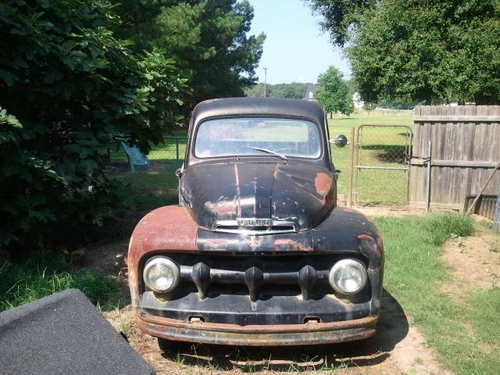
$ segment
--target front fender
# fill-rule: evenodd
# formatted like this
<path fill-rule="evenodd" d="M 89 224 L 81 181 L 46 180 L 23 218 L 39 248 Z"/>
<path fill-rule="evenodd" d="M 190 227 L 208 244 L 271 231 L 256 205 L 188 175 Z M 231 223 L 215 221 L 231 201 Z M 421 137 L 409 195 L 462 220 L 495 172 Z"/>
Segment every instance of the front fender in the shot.
<path fill-rule="evenodd" d="M 197 251 L 197 247 L 196 243 L 198 227 L 185 208 L 175 205 L 171 205 L 158 208 L 152 211 L 142 218 L 135 228 L 130 239 L 128 253 L 128 275 L 131 294 L 132 305 L 136 306 L 139 298 L 140 268 L 139 270 L 140 261 L 144 255 L 159 251 L 193 252 Z"/>
<path fill-rule="evenodd" d="M 128 268 L 132 302 L 134 306 L 138 303 L 140 275 L 140 261 L 144 256 L 159 252 L 206 252 L 213 253 L 217 252 L 232 253 L 239 252 L 259 254 L 270 253 L 326 253 L 361 254 L 368 259 L 368 272 L 372 285 L 372 294 L 379 297 L 381 290 L 384 257 L 383 252 L 383 243 L 373 223 L 362 214 L 349 208 L 335 208 L 327 218 L 319 225 L 311 230 L 293 233 L 270 235 L 247 236 L 231 233 L 225 233 L 209 231 L 199 227 L 185 207 L 175 206 L 166 206 L 156 209 L 148 214 L 138 223 L 131 237 L 128 256 Z"/>

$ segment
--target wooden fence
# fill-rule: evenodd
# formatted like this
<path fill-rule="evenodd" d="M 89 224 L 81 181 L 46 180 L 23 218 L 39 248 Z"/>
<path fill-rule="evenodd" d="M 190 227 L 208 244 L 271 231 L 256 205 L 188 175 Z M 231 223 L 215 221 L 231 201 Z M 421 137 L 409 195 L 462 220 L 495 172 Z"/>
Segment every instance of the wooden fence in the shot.
<path fill-rule="evenodd" d="M 474 212 L 480 212 L 493 219 L 494 213 L 492 199 L 496 199 L 500 182 L 500 173 L 498 169 L 500 161 L 500 106 L 417 106 L 415 110 L 413 147 L 410 172 L 410 205 L 417 207 L 425 207 L 429 204 L 431 208 L 447 208 L 463 210 L 474 201 L 475 196 L 480 195 L 484 198 L 477 200 Z"/>

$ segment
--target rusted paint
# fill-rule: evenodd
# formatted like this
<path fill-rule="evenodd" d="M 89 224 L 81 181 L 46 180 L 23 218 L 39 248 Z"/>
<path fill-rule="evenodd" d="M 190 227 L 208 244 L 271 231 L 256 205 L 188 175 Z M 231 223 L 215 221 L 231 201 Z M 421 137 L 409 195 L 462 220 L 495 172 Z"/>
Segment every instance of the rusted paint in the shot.
<path fill-rule="evenodd" d="M 333 179 L 332 179 L 331 175 L 322 172 L 318 172 L 314 180 L 314 184 L 316 192 L 322 196 L 326 196 L 329 191 L 331 190 L 332 184 Z"/>
<path fill-rule="evenodd" d="M 239 206 L 236 201 L 232 200 L 223 200 L 216 202 L 211 202 L 209 201 L 205 202 L 205 207 L 209 210 L 213 212 L 217 217 L 222 218 L 226 216 L 232 216 L 237 215 L 238 207 Z"/>
<path fill-rule="evenodd" d="M 347 207 L 345 207 L 343 208 L 345 212 L 352 213 L 354 213 L 359 212 L 354 209 Z"/>
<path fill-rule="evenodd" d="M 315 250 L 312 247 L 308 246 L 304 246 L 304 244 L 298 241 L 296 241 L 289 239 L 278 239 L 274 241 L 275 246 L 275 250 L 276 252 L 283 251 L 289 251 L 310 252 Z"/>
<path fill-rule="evenodd" d="M 351 250 L 359 253 L 359 240 L 357 236 L 362 234 L 373 237 L 379 237 L 372 223 L 364 218 L 359 212 L 342 208 L 336 208 L 324 221 L 312 230 L 286 234 L 257 236 L 243 236 L 200 229 L 198 233 L 197 244 L 198 249 L 203 252 L 213 251 L 242 252 L 302 252 L 335 253 L 340 251 Z"/>
<path fill-rule="evenodd" d="M 370 259 L 374 258 L 378 260 L 383 257 L 383 246 L 380 239 L 381 238 L 377 235 L 378 242 L 373 236 L 366 234 L 361 234 L 357 236 L 362 244 L 361 249 L 364 254 Z"/>
<path fill-rule="evenodd" d="M 369 316 L 358 319 L 323 323 L 319 322 L 313 326 L 305 324 L 291 324 L 267 325 L 244 325 L 244 326 L 232 324 L 220 323 L 198 322 L 194 323 L 152 315 L 142 311 L 138 315 L 139 319 L 145 322 L 161 325 L 167 327 L 196 329 L 202 331 L 228 332 L 239 333 L 252 333 L 256 334 L 263 333 L 284 333 L 320 331 L 326 331 L 340 329 L 370 327 L 374 327 L 378 320 L 378 316 Z"/>
<path fill-rule="evenodd" d="M 382 237 L 377 235 L 376 238 L 376 242 L 379 249 L 384 249 L 383 241 Z"/>
<path fill-rule="evenodd" d="M 137 305 L 139 296 L 139 283 L 141 270 L 139 268 L 140 259 L 145 255 L 161 251 L 165 252 L 172 251 L 186 251 L 190 252 L 197 251 L 196 239 L 197 237 L 198 227 L 185 208 L 178 206 L 165 206 L 152 211 L 139 222 L 134 230 L 130 240 L 127 260 L 128 264 L 128 272 L 129 284 L 131 291 L 132 304 Z"/>
<path fill-rule="evenodd" d="M 273 159 L 264 163 L 255 161 L 247 162 L 233 159 L 224 163 L 209 163 L 186 167 L 181 181 L 182 191 L 188 192 L 191 214 L 200 226 L 212 230 L 216 229 L 218 220 L 235 220 L 239 218 L 269 218 L 294 221 L 297 229 L 302 230 L 312 229 L 326 219 L 336 204 L 334 180 L 331 171 L 308 162 L 298 160 L 284 164 Z"/>
<path fill-rule="evenodd" d="M 249 326 L 243 326 L 215 323 L 190 323 L 152 316 L 148 314 L 144 315 L 140 314 L 137 320 L 138 327 L 145 332 L 155 336 L 173 340 L 215 344 L 259 346 L 324 344 L 360 340 L 365 339 L 374 335 L 377 317 L 367 317 L 359 319 L 339 322 L 291 325 Z"/>
<path fill-rule="evenodd" d="M 372 299 L 371 301 L 372 309 L 378 311 L 380 307 L 382 288 L 384 265 L 384 253 L 383 244 L 378 234 L 371 235 L 365 234 L 359 234 L 358 238 L 360 242 L 360 249 L 362 254 L 366 256 L 369 261 L 367 271 L 371 287 Z"/>

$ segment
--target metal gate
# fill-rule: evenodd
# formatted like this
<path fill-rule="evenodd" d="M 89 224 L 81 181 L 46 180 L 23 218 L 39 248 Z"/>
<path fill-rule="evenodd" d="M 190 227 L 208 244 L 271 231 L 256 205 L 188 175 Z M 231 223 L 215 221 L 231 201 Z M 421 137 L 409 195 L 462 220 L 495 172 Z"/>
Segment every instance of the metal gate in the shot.
<path fill-rule="evenodd" d="M 408 201 L 411 149 L 413 133 L 409 126 L 399 125 L 361 125 L 355 131 L 354 139 L 351 157 L 351 178 L 348 195 L 349 203 L 360 205 L 407 205 Z"/>

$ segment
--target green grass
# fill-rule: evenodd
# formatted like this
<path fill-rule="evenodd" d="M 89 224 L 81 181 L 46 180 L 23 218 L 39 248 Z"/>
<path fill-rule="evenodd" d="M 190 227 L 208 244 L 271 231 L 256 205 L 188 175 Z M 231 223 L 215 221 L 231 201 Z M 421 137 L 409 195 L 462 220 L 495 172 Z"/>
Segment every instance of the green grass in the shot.
<path fill-rule="evenodd" d="M 28 303 L 43 297 L 69 288 L 78 288 L 95 304 L 104 309 L 115 307 L 119 304 L 120 298 L 118 282 L 110 278 L 91 271 L 75 270 L 69 267 L 61 253 L 40 253 L 31 255 L 29 259 L 21 263 L 4 261 L 0 263 L 0 311 Z"/>
<path fill-rule="evenodd" d="M 439 258 L 442 253 L 442 243 L 448 238 L 470 235 L 474 227 L 469 218 L 457 215 L 437 215 L 439 216 L 395 218 L 383 217 L 375 220 L 384 239 L 386 252 L 385 275 L 385 287 L 396 298 L 413 321 L 423 332 L 429 345 L 435 349 L 441 362 L 447 367 L 460 374 L 496 374 L 500 365 L 499 329 L 497 324 L 500 307 L 500 292 L 498 288 L 491 290 L 478 292 L 470 295 L 467 303 L 455 302 L 447 295 L 440 291 L 440 285 L 445 281 L 450 280 L 448 269 Z"/>
<path fill-rule="evenodd" d="M 187 131 L 178 131 L 171 135 L 167 135 L 162 143 L 153 146 L 147 156 L 150 161 L 176 162 L 177 158 L 182 161 L 184 159 L 187 137 Z M 111 147 L 110 152 L 111 160 L 114 162 L 123 163 L 127 163 L 127 157 L 121 146 L 117 143 Z"/>
<path fill-rule="evenodd" d="M 413 112 L 399 112 L 361 111 L 348 116 L 336 116 L 328 120 L 331 139 L 340 134 L 344 134 L 349 138 L 350 145 L 344 148 L 332 147 L 332 158 L 336 168 L 343 172 L 338 181 L 338 193 L 347 194 L 351 152 L 353 143 L 357 140 L 352 139 L 351 130 L 362 125 L 384 125 L 389 127 L 383 128 L 365 127 L 361 139 L 362 146 L 359 152 L 359 164 L 373 166 L 401 166 L 404 146 L 407 140 L 404 134 L 404 128 L 398 128 L 390 127 L 397 125 L 413 127 Z M 404 171 L 384 170 L 360 170 L 354 181 L 353 197 L 355 202 L 363 204 L 403 205 L 407 203 L 407 175 Z"/>
<path fill-rule="evenodd" d="M 136 211 L 142 211 L 149 210 L 166 205 L 177 203 L 177 193 L 175 189 L 177 188 L 177 178 L 175 174 L 176 165 L 170 168 L 166 167 L 159 171 L 144 171 L 124 174 L 116 177 L 119 181 L 125 182 L 128 195 L 126 206 L 130 209 Z"/>
<path fill-rule="evenodd" d="M 361 125 L 367 125 L 371 124 L 382 125 L 402 125 L 413 126 L 413 113 L 410 111 L 390 111 L 386 112 L 380 111 L 368 111 L 362 110 L 354 113 L 349 116 L 339 115 L 334 115 L 333 118 L 328 118 L 329 127 L 331 136 L 335 136 L 344 132 L 347 136 L 347 132 L 352 128 Z"/>

